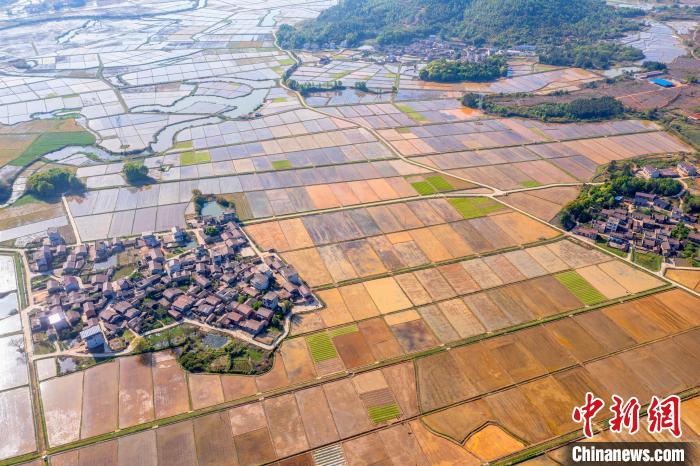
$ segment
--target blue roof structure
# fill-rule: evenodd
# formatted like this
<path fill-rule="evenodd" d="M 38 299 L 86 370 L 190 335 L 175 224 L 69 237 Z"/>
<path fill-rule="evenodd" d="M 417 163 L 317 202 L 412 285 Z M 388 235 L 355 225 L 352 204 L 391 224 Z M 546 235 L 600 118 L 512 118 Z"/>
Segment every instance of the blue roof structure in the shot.
<path fill-rule="evenodd" d="M 650 82 L 651 83 L 658 85 L 662 87 L 669 88 L 674 87 L 674 83 L 670 81 L 664 79 L 658 78 L 654 78 L 656 79 L 651 79 Z"/>

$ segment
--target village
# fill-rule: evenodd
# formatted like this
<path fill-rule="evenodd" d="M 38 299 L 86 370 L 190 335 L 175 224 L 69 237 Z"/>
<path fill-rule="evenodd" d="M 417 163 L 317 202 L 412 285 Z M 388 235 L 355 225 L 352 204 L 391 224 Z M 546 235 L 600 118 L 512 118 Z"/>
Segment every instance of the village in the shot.
<path fill-rule="evenodd" d="M 207 330 L 220 330 L 254 343 L 255 338 L 267 333 L 283 337 L 285 318 L 295 306 L 313 306 L 319 303 L 294 268 L 272 253 L 259 253 L 236 223 L 234 215 L 225 213 L 217 217 L 196 217 L 190 220 L 190 231 L 175 226 L 169 232 L 157 235 L 146 231 L 138 237 L 107 240 L 67 247 L 57 230 L 50 230 L 40 246 L 30 254 L 30 268 L 42 279 L 42 291 L 36 293 L 40 307 L 29 315 L 34 342 L 57 342 L 61 348 L 71 349 L 81 348 L 95 353 L 124 350 L 124 332 L 140 335 L 185 321 L 199 325 Z M 133 272 L 118 279 L 115 257 L 119 255 L 135 257 Z M 265 343 L 278 342 L 283 338 L 266 338 Z M 105 269 L 99 264 L 109 264 Z"/>
<path fill-rule="evenodd" d="M 685 213 L 680 209 L 677 201 L 668 197 L 641 192 L 636 192 L 633 198 L 617 197 L 615 208 L 601 209 L 595 212 L 592 219 L 588 224 L 580 225 L 574 228 L 573 233 L 593 240 L 606 242 L 607 246 L 623 253 L 629 253 L 632 249 L 662 256 L 665 261 L 680 257 L 683 251 L 695 251 L 700 242 L 700 225 L 698 225 L 698 216 Z M 666 178 L 693 177 L 697 175 L 696 166 L 682 160 L 675 167 L 661 168 L 645 165 L 638 171 L 637 176 L 651 179 Z"/>

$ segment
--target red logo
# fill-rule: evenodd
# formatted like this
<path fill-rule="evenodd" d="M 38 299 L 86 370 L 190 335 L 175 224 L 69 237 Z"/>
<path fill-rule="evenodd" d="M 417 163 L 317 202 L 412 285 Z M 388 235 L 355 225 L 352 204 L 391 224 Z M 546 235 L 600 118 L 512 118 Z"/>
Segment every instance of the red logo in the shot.
<path fill-rule="evenodd" d="M 660 433 L 665 430 L 669 431 L 674 437 L 678 438 L 682 435 L 680 419 L 680 398 L 674 394 L 660 400 L 657 396 L 653 396 L 647 410 L 648 418 L 648 429 L 649 433 Z"/>
<path fill-rule="evenodd" d="M 591 392 L 586 392 L 586 401 L 584 405 L 575 407 L 572 413 L 572 418 L 575 422 L 579 423 L 583 422 L 584 424 L 583 430 L 584 434 L 587 438 L 591 438 L 593 436 L 592 427 L 592 420 L 599 411 L 603 408 L 605 404 L 603 400 L 594 396 Z"/>
<path fill-rule="evenodd" d="M 623 404 L 624 400 L 620 397 L 614 394 L 612 397 L 614 403 L 610 408 L 614 415 L 614 416 L 610 421 L 610 431 L 617 433 L 621 433 L 623 428 L 627 429 L 630 434 L 635 434 L 639 429 L 639 414 L 641 406 L 637 398 L 632 396 L 627 402 Z"/>
<path fill-rule="evenodd" d="M 682 434 L 680 409 L 681 399 L 674 394 L 662 399 L 653 395 L 647 409 L 647 429 L 650 434 L 657 434 L 667 430 L 675 437 L 680 438 Z M 639 421 L 641 405 L 637 397 L 631 397 L 626 401 L 618 395 L 612 395 L 613 404 L 609 407 L 613 415 L 609 422 L 611 432 L 620 433 L 625 429 L 632 435 L 639 431 Z M 583 433 L 588 439 L 593 436 L 593 419 L 604 407 L 605 403 L 602 399 L 595 397 L 593 393 L 587 391 L 584 405 L 574 407 L 571 418 L 577 423 L 583 423 Z"/>

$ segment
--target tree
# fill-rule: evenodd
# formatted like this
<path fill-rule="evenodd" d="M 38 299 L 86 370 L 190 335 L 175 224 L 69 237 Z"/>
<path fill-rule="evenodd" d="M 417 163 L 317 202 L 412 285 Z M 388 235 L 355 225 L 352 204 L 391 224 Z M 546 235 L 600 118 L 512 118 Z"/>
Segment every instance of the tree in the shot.
<path fill-rule="evenodd" d="M 664 63 L 656 61 L 647 60 L 642 63 L 642 67 L 644 70 L 651 71 L 664 71 L 667 69 L 667 65 Z"/>
<path fill-rule="evenodd" d="M 685 202 L 684 204 L 687 211 L 691 213 L 699 213 L 700 211 L 700 196 L 696 195 L 691 195 Z"/>
<path fill-rule="evenodd" d="M 27 181 L 27 191 L 43 199 L 50 199 L 65 194 L 75 194 L 85 191 L 85 184 L 73 174 L 70 170 L 61 168 L 50 168 L 49 170 L 33 173 Z"/>
<path fill-rule="evenodd" d="M 690 230 L 683 222 L 679 223 L 672 229 L 671 233 L 671 237 L 675 238 L 679 240 L 682 240 L 686 238 L 690 232 Z"/>
<path fill-rule="evenodd" d="M 146 167 L 142 161 L 126 161 L 122 171 L 128 182 L 133 183 L 137 183 L 142 182 L 148 179 L 148 167 Z"/>
<path fill-rule="evenodd" d="M 354 86 L 355 88 L 356 89 L 364 92 L 368 92 L 368 90 L 367 83 L 364 81 L 357 81 Z"/>
<path fill-rule="evenodd" d="M 482 62 L 467 62 L 444 60 L 440 60 L 432 61 L 421 70 L 419 74 L 420 79 L 425 81 L 446 82 L 469 81 L 481 82 L 486 81 L 491 81 L 507 74 L 508 68 L 506 57 L 499 55 L 489 57 Z"/>

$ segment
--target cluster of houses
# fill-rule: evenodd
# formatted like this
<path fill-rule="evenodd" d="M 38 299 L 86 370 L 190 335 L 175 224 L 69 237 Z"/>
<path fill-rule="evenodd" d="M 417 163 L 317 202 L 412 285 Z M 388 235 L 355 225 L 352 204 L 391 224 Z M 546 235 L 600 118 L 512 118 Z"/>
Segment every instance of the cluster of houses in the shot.
<path fill-rule="evenodd" d="M 441 59 L 454 60 L 459 60 L 473 62 L 481 62 L 493 54 L 496 50 L 489 48 L 479 48 L 467 45 L 461 42 L 445 40 L 436 36 L 430 36 L 430 37 L 413 41 L 408 44 L 382 46 L 381 51 L 392 56 L 408 56 L 417 58 L 425 61 L 429 61 Z"/>
<path fill-rule="evenodd" d="M 680 210 L 672 205 L 669 200 L 661 196 L 638 192 L 633 199 L 619 199 L 618 205 L 614 208 L 601 210 L 595 213 L 594 218 L 586 225 L 579 225 L 573 231 L 577 234 L 595 240 L 599 238 L 604 238 L 610 247 L 626 252 L 633 246 L 637 249 L 655 253 L 667 257 L 672 257 L 685 248 L 685 242 L 689 241 L 696 244 L 700 244 L 700 235 L 698 231 L 697 216 L 685 214 Z M 690 231 L 686 238 L 682 239 L 675 238 L 671 235 L 675 227 L 682 222 Z"/>
<path fill-rule="evenodd" d="M 130 249 L 136 259 L 134 274 L 113 280 L 114 269 L 79 277 L 66 273 L 47 280 L 45 304 L 30 317 L 32 330 L 36 335 L 44 334 L 49 340 L 84 341 L 89 349 L 102 348 L 105 342 L 122 335 L 127 328 L 138 334 L 171 322 L 185 319 L 211 327 L 244 332 L 253 337 L 265 331 L 272 325 L 280 326 L 285 313 L 295 304 L 315 303 L 316 299 L 294 268 L 274 254 L 259 255 L 251 246 L 248 239 L 229 214 L 216 218 L 195 219 L 196 230 L 203 242 L 179 254 L 172 254 L 173 248 L 189 241 L 188 232 L 176 228 L 164 235 L 145 234 L 133 239 L 107 241 L 72 247 L 66 257 L 73 255 L 78 248 L 86 249 L 84 260 L 93 260 Z"/>
<path fill-rule="evenodd" d="M 664 178 L 692 177 L 697 175 L 697 168 L 692 164 L 683 160 L 674 167 L 662 168 L 658 168 L 648 165 L 644 166 L 641 170 L 641 175 L 649 179 Z"/>

